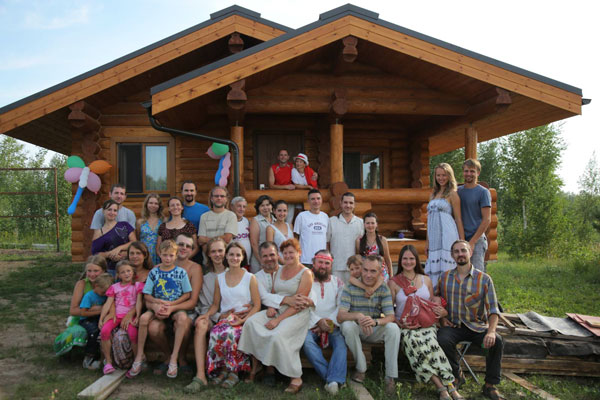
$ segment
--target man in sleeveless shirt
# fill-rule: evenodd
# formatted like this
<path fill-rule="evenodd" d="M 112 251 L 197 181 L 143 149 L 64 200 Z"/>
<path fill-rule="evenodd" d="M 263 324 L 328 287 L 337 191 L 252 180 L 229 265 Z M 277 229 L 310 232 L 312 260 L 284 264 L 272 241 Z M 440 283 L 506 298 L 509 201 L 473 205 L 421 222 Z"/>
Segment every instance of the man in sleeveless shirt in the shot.
<path fill-rule="evenodd" d="M 278 159 L 278 163 L 272 165 L 269 170 L 269 187 L 272 189 L 279 189 L 294 190 L 295 186 L 292 182 L 291 175 L 293 167 L 292 163 L 289 160 L 289 152 L 285 149 L 279 150 Z"/>

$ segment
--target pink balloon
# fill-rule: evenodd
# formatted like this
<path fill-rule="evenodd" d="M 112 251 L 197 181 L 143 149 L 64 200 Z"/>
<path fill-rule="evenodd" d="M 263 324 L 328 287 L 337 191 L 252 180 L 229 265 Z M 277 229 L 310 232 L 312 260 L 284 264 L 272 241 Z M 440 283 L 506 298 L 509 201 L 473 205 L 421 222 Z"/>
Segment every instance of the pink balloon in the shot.
<path fill-rule="evenodd" d="M 88 182 L 87 187 L 88 189 L 96 194 L 100 190 L 101 186 L 101 181 L 99 177 L 99 176 L 94 173 L 90 173 L 88 177 Z"/>
<path fill-rule="evenodd" d="M 215 159 L 219 159 L 222 157 L 215 154 L 212 149 L 212 146 L 210 146 L 207 151 L 206 153 L 210 158 Z"/>
<path fill-rule="evenodd" d="M 219 186 L 226 187 L 227 185 L 227 177 L 221 176 L 221 178 L 219 182 Z"/>
<path fill-rule="evenodd" d="M 222 165 L 221 174 L 221 179 L 225 179 L 226 182 L 230 174 L 231 160 L 231 155 L 228 151 L 224 157 Z"/>
<path fill-rule="evenodd" d="M 72 183 L 76 183 L 79 181 L 81 174 L 83 168 L 75 167 L 73 167 L 66 170 L 64 176 L 65 180 Z"/>

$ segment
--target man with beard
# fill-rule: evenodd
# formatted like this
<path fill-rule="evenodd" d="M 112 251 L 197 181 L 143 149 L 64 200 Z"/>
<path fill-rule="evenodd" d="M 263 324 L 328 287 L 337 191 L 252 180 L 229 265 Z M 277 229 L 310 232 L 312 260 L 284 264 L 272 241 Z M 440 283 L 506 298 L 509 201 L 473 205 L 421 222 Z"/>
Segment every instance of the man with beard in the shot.
<path fill-rule="evenodd" d="M 479 270 L 485 272 L 485 256 L 488 246 L 487 239 L 485 233 L 491 221 L 491 196 L 489 190 L 478 184 L 478 177 L 481 171 L 481 164 L 476 159 L 467 159 L 463 164 L 464 185 L 459 186 L 457 190 L 460 199 L 461 209 L 461 214 L 464 228 L 465 238 L 470 244 L 472 253 L 471 260 L 474 267 Z"/>
<path fill-rule="evenodd" d="M 206 245 L 211 238 L 220 237 L 228 244 L 238 232 L 237 228 L 238 226 L 236 214 L 226 208 L 228 203 L 229 195 L 227 189 L 216 185 L 209 194 L 209 202 L 211 210 L 203 214 L 200 220 L 200 224 L 198 232 L 198 244 L 205 250 Z"/>
<path fill-rule="evenodd" d="M 319 250 L 313 258 L 313 273 L 315 279 L 312 286 L 310 296 L 314 303 L 314 307 L 311 311 L 310 329 L 304 343 L 303 350 L 306 356 L 320 377 L 326 381 L 325 390 L 334 396 L 338 391 L 339 386 L 344 384 L 347 371 L 347 354 L 345 341 L 340 331 L 337 321 L 337 314 L 340 298 L 344 285 L 342 280 L 331 274 L 333 259 L 329 250 Z M 323 356 L 322 349 L 330 345 L 333 349 L 329 363 Z"/>
<path fill-rule="evenodd" d="M 173 306 L 165 306 L 159 303 L 147 304 L 148 308 L 153 310 L 158 318 L 151 321 L 148 330 L 148 336 L 153 343 L 156 343 L 166 357 L 171 353 L 170 342 L 174 335 L 175 326 L 170 319 L 161 318 L 162 315 L 167 316 L 179 310 L 185 310 L 191 318 L 194 316 L 194 308 L 197 303 L 203 281 L 202 267 L 190 259 L 193 249 L 193 239 L 191 235 L 183 233 L 176 236 L 176 243 L 178 247 L 175 265 L 182 268 L 187 272 L 192 288 L 191 297 L 186 301 Z M 186 373 L 191 373 L 192 371 L 186 360 L 186 355 L 190 337 L 192 323 L 192 319 L 188 318 L 185 325 L 181 328 L 186 330 L 185 331 L 178 359 L 179 371 Z M 168 369 L 168 359 L 165 359 L 155 370 L 155 374 L 161 374 Z"/>
<path fill-rule="evenodd" d="M 493 399 L 504 399 L 494 386 L 500 383 L 503 342 L 501 336 L 496 333 L 496 329 L 499 316 L 498 304 L 494 287 L 491 277 L 485 273 L 475 269 L 471 262 L 471 250 L 470 243 L 464 240 L 457 240 L 451 247 L 452 258 L 458 263 L 456 268 L 445 272 L 441 275 L 438 285 L 439 295 L 446 300 L 448 316 L 441 320 L 441 327 L 438 332 L 438 342 L 447 356 L 458 386 L 464 382 L 464 376 L 460 370 L 459 359 L 456 349 L 456 344 L 462 341 L 469 341 L 476 345 L 487 349 L 485 383 L 482 389 L 484 396 Z"/>
<path fill-rule="evenodd" d="M 197 192 L 196 185 L 193 181 L 187 180 L 182 183 L 181 191 L 183 199 L 183 204 L 184 208 L 182 216 L 193 224 L 198 232 L 199 225 L 201 216 L 210 210 L 206 205 L 196 202 L 195 199 Z M 192 255 L 191 259 L 198 264 L 202 264 L 202 253 L 199 249 L 195 254 Z"/>
<path fill-rule="evenodd" d="M 123 206 L 123 203 L 126 198 L 126 189 L 124 185 L 119 183 L 112 185 L 110 192 L 110 198 L 118 204 L 117 222 L 128 222 L 135 230 L 136 224 L 136 217 L 133 211 Z M 89 229 L 101 229 L 105 223 L 102 207 L 95 212 Z"/>
<path fill-rule="evenodd" d="M 355 246 L 356 239 L 362 236 L 364 229 L 362 219 L 354 215 L 355 202 L 355 198 L 354 194 L 347 192 L 342 195 L 340 203 L 342 211 L 339 215 L 330 218 L 327 233 L 327 240 L 334 259 L 332 269 L 334 275 L 342 280 L 346 285 L 351 277 L 345 261 L 356 253 Z"/>
<path fill-rule="evenodd" d="M 365 257 L 361 272 L 361 278 L 363 285 L 372 290 L 372 295 L 367 298 L 365 289 L 350 284 L 344 288 L 340 302 L 338 314 L 338 322 L 341 322 L 341 329 L 348 347 L 356 361 L 356 372 L 352 375 L 353 380 L 360 383 L 364 381 L 367 368 L 366 358 L 362 350 L 362 341 L 373 343 L 384 342 L 385 366 L 385 391 L 387 395 L 393 395 L 396 391 L 395 380 L 398 376 L 398 357 L 400 337 L 400 329 L 396 323 L 391 293 L 389 287 L 384 284 L 377 286 L 382 267 L 382 258 L 377 255 L 370 255 Z"/>

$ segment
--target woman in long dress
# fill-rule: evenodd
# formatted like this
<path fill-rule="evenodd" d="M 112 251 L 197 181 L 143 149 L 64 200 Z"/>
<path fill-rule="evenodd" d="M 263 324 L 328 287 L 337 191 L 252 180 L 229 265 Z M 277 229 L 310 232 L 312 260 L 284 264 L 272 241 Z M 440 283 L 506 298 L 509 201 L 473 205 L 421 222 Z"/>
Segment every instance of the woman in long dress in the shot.
<path fill-rule="evenodd" d="M 447 358 L 437 341 L 437 329 L 435 325 L 424 328 L 418 325 L 408 325 L 400 319 L 409 296 L 418 296 L 426 300 L 433 300 L 433 290 L 431 279 L 424 274 L 416 248 L 411 245 L 403 246 L 399 256 L 398 272 L 388 283 L 394 297 L 396 306 L 395 312 L 396 322 L 402 330 L 401 346 L 416 376 L 417 381 L 424 383 L 431 381 L 436 387 L 442 400 L 459 399 L 464 399 L 456 390 L 453 385 L 454 376 Z M 441 306 L 436 306 L 432 310 L 438 318 L 447 315 L 447 311 Z M 408 296 L 403 288 L 409 288 Z"/>
<path fill-rule="evenodd" d="M 273 242 L 277 245 L 277 249 L 286 240 L 293 238 L 293 225 L 287 222 L 288 206 L 284 200 L 280 200 L 275 203 L 275 207 L 274 211 L 275 217 L 273 224 L 267 227 L 266 236 L 266 240 Z M 284 265 L 282 252 L 280 250 L 279 255 L 279 263 Z"/>
<path fill-rule="evenodd" d="M 302 385 L 302 369 L 299 352 L 307 335 L 310 317 L 308 307 L 300 311 L 292 307 L 288 307 L 284 305 L 279 310 L 269 309 L 258 313 L 249 318 L 244 325 L 238 348 L 242 352 L 252 355 L 264 365 L 273 366 L 282 374 L 291 378 L 290 384 L 285 391 L 289 393 L 297 393 Z M 285 296 L 292 296 L 297 294 L 308 296 L 313 280 L 311 272 L 300 263 L 300 245 L 296 239 L 291 239 L 282 243 L 281 247 L 284 257 L 285 265 L 277 271 L 273 284 L 273 292 Z"/>
<path fill-rule="evenodd" d="M 154 265 L 158 265 L 161 261 L 157 253 L 158 230 L 163 221 L 162 218 L 163 205 L 159 195 L 151 193 L 145 198 L 141 212 L 142 218 L 138 219 L 137 224 L 137 232 L 141 242 L 145 244 L 149 252 Z"/>
<path fill-rule="evenodd" d="M 460 198 L 457 193 L 457 186 L 452 167 L 446 163 L 441 163 L 434 168 L 434 186 L 427 209 L 428 213 L 427 226 L 427 251 L 428 257 L 425 268 L 425 273 L 430 277 L 435 292 L 440 276 L 443 272 L 455 268 L 456 264 L 451 256 L 450 246 L 458 239 L 464 239 L 464 231 L 461 216 Z"/>
<path fill-rule="evenodd" d="M 252 256 L 250 264 L 252 273 L 256 273 L 261 269 L 261 265 L 258 259 L 259 254 L 259 245 L 266 241 L 266 233 L 267 227 L 271 225 L 273 221 L 273 217 L 272 213 L 274 205 L 273 200 L 269 195 L 260 195 L 254 205 L 257 214 L 250 222 L 250 241 L 252 248 Z"/>

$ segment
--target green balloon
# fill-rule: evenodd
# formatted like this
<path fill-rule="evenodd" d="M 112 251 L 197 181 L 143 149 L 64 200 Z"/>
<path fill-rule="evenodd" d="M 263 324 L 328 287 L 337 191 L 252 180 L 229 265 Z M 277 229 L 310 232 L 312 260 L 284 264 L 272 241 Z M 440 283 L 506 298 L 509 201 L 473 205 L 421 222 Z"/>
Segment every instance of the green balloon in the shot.
<path fill-rule="evenodd" d="M 80 168 L 84 168 L 85 166 L 85 162 L 78 156 L 73 155 L 67 158 L 67 166 L 70 168 L 78 167 Z"/>
<path fill-rule="evenodd" d="M 216 142 L 212 144 L 212 149 L 214 154 L 218 156 L 222 156 L 226 154 L 229 150 L 229 148 L 227 145 L 218 143 L 217 144 Z"/>

